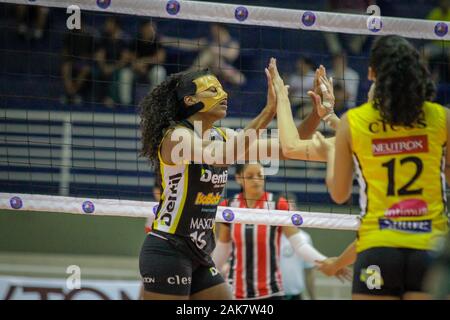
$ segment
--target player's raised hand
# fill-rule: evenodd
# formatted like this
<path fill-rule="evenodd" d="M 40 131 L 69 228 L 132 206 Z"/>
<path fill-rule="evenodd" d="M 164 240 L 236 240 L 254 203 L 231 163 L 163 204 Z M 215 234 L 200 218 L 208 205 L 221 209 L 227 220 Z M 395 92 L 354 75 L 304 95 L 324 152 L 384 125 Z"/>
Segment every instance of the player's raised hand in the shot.
<path fill-rule="evenodd" d="M 314 89 L 307 92 L 311 99 L 315 110 L 321 119 L 328 115 L 334 112 L 334 105 L 335 99 L 334 95 L 333 80 L 332 78 L 327 78 L 326 69 L 322 65 L 316 70 L 314 82 Z"/>
<path fill-rule="evenodd" d="M 283 80 L 280 75 L 278 70 L 277 67 L 276 59 L 271 57 L 269 65 L 269 69 L 270 75 L 271 75 L 275 90 L 277 92 L 277 96 L 279 94 L 288 94 L 288 90 L 289 86 L 285 85 Z"/>
<path fill-rule="evenodd" d="M 275 88 L 273 82 L 272 73 L 273 75 L 273 64 L 272 59 L 271 59 L 267 68 L 265 68 L 265 72 L 267 80 L 267 97 L 266 108 L 272 112 L 276 113 L 277 105 L 277 100 Z"/>

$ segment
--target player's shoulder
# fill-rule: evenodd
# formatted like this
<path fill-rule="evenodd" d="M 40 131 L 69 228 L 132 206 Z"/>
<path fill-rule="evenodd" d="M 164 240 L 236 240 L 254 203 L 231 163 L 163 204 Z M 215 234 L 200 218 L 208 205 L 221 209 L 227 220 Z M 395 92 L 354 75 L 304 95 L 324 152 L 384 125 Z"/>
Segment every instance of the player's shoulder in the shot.
<path fill-rule="evenodd" d="M 369 110 L 375 109 L 373 107 L 373 103 L 370 101 L 368 101 L 361 104 L 360 105 L 353 108 L 350 108 L 347 112 L 347 113 L 352 112 L 350 113 L 366 112 Z"/>
<path fill-rule="evenodd" d="M 423 106 L 423 110 L 427 118 L 435 119 L 431 121 L 435 122 L 441 120 L 441 121 L 445 121 L 447 116 L 448 110 L 447 108 L 438 103 L 429 101 L 425 101 Z"/>
<path fill-rule="evenodd" d="M 429 109 L 440 109 L 445 110 L 446 108 L 442 105 L 436 102 L 429 101 L 425 101 L 424 104 L 424 108 Z"/>

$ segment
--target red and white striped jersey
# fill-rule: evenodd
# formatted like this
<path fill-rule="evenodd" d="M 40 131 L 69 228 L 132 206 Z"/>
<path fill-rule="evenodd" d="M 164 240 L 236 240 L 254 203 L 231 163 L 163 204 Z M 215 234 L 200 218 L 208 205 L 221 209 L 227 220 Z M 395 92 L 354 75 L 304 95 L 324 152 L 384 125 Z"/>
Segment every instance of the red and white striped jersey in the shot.
<path fill-rule="evenodd" d="M 230 268 L 228 278 L 233 289 L 233 294 L 236 299 L 258 299 L 284 295 L 281 278 L 280 261 L 280 247 L 282 228 L 281 226 L 258 225 L 248 224 L 231 224 L 232 250 Z M 288 210 L 289 206 L 287 200 L 281 197 L 276 200 L 272 193 L 266 192 L 256 203 L 256 209 L 283 210 Z M 233 207 L 246 208 L 246 202 L 241 192 L 235 196 L 231 201 L 224 200 L 220 205 Z"/>

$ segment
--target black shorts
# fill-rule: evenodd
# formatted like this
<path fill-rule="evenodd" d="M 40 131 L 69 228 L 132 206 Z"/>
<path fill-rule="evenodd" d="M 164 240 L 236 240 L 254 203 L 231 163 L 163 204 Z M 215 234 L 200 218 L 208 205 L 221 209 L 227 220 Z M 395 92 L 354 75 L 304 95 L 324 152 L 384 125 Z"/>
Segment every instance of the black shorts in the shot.
<path fill-rule="evenodd" d="M 358 253 L 354 268 L 352 290 L 352 294 L 380 295 L 395 296 L 400 297 L 407 292 L 422 292 L 423 281 L 431 263 L 431 256 L 428 251 L 402 248 L 376 247 Z"/>
<path fill-rule="evenodd" d="M 214 266 L 210 267 L 202 265 L 176 249 L 169 241 L 150 233 L 146 237 L 141 250 L 139 261 L 140 271 L 145 291 L 163 294 L 188 296 L 219 284 L 224 283 L 224 279 Z"/>

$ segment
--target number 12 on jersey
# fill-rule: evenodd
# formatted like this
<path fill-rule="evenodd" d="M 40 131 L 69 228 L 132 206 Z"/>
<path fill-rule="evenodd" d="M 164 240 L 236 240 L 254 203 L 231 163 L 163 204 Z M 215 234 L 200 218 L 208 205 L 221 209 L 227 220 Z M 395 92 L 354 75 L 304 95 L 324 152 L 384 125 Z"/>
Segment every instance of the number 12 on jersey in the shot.
<path fill-rule="evenodd" d="M 411 187 L 414 183 L 421 175 L 423 171 L 423 163 L 421 159 L 415 156 L 411 156 L 399 160 L 394 158 L 382 164 L 383 167 L 387 168 L 388 179 L 387 196 L 398 196 L 417 195 L 421 195 L 423 192 L 423 188 L 411 189 Z M 415 172 L 412 176 L 408 182 L 398 189 L 396 189 L 395 177 L 396 175 L 396 167 L 399 165 L 402 167 L 408 164 L 413 164 L 415 168 Z"/>

